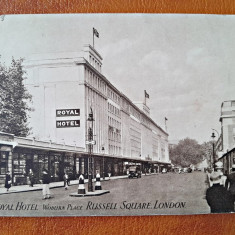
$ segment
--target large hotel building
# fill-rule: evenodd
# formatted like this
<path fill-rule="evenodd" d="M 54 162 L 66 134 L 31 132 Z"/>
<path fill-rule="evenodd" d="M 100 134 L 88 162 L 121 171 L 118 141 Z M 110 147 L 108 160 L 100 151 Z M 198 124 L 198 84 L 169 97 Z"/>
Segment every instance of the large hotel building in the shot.
<path fill-rule="evenodd" d="M 27 174 L 30 168 L 34 171 L 37 179 L 39 179 L 43 168 L 49 169 L 52 181 L 62 180 L 64 172 L 68 171 L 72 178 L 82 173 L 87 177 L 88 173 L 88 165 L 89 149 L 87 144 L 88 136 L 89 114 L 92 110 L 94 119 L 93 126 L 93 158 L 93 171 L 99 170 L 101 174 L 122 175 L 127 174 L 129 166 L 135 164 L 141 167 L 142 172 L 159 172 L 163 167 L 168 168 L 170 164 L 168 148 L 168 134 L 150 118 L 150 110 L 146 103 L 134 103 L 114 86 L 102 73 L 102 57 L 91 45 L 85 45 L 81 53 L 51 54 L 36 56 L 26 62 L 27 77 L 26 86 L 32 97 L 34 111 L 30 113 L 29 123 L 32 130 L 32 135 L 24 138 L 5 133 L 0 133 L 1 159 L 0 175 L 2 179 L 7 170 L 11 172 L 15 184 L 25 184 Z"/>

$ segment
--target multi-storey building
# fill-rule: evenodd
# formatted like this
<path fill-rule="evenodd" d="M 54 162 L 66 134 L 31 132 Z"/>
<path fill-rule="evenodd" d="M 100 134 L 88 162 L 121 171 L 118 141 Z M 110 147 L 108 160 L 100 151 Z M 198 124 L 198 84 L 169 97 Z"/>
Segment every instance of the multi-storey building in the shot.
<path fill-rule="evenodd" d="M 235 164 L 235 100 L 231 100 L 227 101 L 224 101 L 221 106 L 221 115 L 220 119 L 221 125 L 221 134 L 216 144 L 216 149 L 220 159 L 223 160 L 224 164 L 224 168 L 226 173 L 229 173 L 232 165 Z"/>
<path fill-rule="evenodd" d="M 223 149 L 225 151 L 229 150 L 233 147 L 235 147 L 235 100 L 231 100 L 229 101 L 224 101 L 221 106 L 221 115 L 220 119 L 221 125 L 221 133 Z"/>
<path fill-rule="evenodd" d="M 33 56 L 26 64 L 28 76 L 26 86 L 32 97 L 34 111 L 30 115 L 30 126 L 33 132 L 27 139 L 15 137 L 9 142 L 16 142 L 16 147 L 10 144 L 12 150 L 9 159 L 16 163 L 16 161 L 23 163 L 19 175 L 27 172 L 31 168 L 38 172 L 38 178 L 43 167 L 49 169 L 55 180 L 61 180 L 64 170 L 69 170 L 74 175 L 82 173 L 87 175 L 88 167 L 88 145 L 86 145 L 89 114 L 92 110 L 94 116 L 93 131 L 95 143 L 93 147 L 94 169 L 106 174 L 109 172 L 113 175 L 120 175 L 125 174 L 129 165 L 138 164 L 142 166 L 142 170 L 157 170 L 170 164 L 168 149 L 168 134 L 150 118 L 150 111 L 146 103 L 134 103 L 114 86 L 102 73 L 102 57 L 91 45 L 85 45 L 81 53 L 52 54 Z M 16 175 L 17 163 L 11 168 Z"/>

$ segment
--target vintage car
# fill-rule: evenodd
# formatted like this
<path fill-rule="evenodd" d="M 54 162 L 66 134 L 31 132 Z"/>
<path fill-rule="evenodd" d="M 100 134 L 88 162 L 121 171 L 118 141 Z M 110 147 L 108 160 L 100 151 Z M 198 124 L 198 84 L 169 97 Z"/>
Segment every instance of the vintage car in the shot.
<path fill-rule="evenodd" d="M 139 167 L 137 166 L 130 166 L 129 169 L 129 173 L 128 177 L 131 178 L 136 178 L 134 177 L 138 178 L 141 178 L 141 172 Z"/>
<path fill-rule="evenodd" d="M 192 173 L 192 168 L 189 167 L 187 170 L 188 173 Z"/>

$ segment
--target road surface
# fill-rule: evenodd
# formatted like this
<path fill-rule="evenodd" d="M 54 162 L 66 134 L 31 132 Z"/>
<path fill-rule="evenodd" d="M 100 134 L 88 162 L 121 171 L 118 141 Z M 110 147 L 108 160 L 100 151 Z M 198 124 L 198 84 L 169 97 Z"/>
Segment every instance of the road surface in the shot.
<path fill-rule="evenodd" d="M 77 191 L 77 185 L 71 186 L 67 190 L 60 188 L 51 189 L 52 199 L 42 200 L 42 191 L 25 192 L 0 195 L 0 211 L 1 215 L 30 216 L 76 216 L 99 215 L 148 215 L 171 214 L 194 214 L 209 213 L 210 211 L 205 198 L 206 185 L 205 183 L 206 175 L 202 172 L 184 173 L 183 174 L 173 173 L 151 175 L 136 179 L 119 179 L 102 182 L 102 188 L 110 191 L 110 193 L 104 195 L 91 197 L 72 197 L 68 195 Z M 84 186 L 87 188 L 87 184 Z"/>

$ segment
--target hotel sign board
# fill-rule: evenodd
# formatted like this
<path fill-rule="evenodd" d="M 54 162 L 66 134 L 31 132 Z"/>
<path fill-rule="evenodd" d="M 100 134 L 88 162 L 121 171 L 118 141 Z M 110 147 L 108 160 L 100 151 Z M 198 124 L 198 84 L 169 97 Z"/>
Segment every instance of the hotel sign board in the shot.
<path fill-rule="evenodd" d="M 57 109 L 56 112 L 56 117 L 63 117 L 76 116 L 80 116 L 80 109 Z M 56 128 L 60 128 L 75 127 L 80 127 L 80 120 L 57 120 L 56 123 Z"/>
<path fill-rule="evenodd" d="M 80 109 L 60 109 L 56 110 L 56 117 L 72 116 L 80 116 Z"/>
<path fill-rule="evenodd" d="M 62 120 L 60 121 L 56 121 L 56 127 L 59 128 L 74 127 L 80 127 L 80 120 Z"/>

